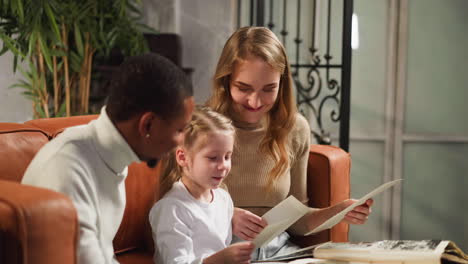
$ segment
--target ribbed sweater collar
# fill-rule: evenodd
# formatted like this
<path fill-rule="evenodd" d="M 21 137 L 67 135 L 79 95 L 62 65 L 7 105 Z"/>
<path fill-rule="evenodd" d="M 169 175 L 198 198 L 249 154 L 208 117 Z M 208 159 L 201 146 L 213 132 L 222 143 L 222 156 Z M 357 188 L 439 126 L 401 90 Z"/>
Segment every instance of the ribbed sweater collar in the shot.
<path fill-rule="evenodd" d="M 262 118 L 259 122 L 255 123 L 249 123 L 241 120 L 241 119 L 237 114 L 230 112 L 229 115 L 231 118 L 235 127 L 242 130 L 253 131 L 257 131 L 264 130 L 267 126 L 267 119 L 266 117 Z"/>
<path fill-rule="evenodd" d="M 115 173 L 120 173 L 129 165 L 133 162 L 140 160 L 117 129 L 108 116 L 105 110 L 105 107 L 103 107 L 100 115 L 97 120 L 94 121 L 94 126 L 96 135 L 95 139 L 98 146 L 97 150 L 104 161 Z"/>

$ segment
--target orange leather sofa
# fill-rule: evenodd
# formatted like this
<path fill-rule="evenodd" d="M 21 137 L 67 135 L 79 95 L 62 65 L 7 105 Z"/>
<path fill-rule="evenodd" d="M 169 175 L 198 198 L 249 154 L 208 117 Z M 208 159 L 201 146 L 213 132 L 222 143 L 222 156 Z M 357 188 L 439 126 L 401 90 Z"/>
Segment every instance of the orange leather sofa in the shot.
<path fill-rule="evenodd" d="M 0 123 L 0 263 L 5 264 L 21 263 L 34 264 L 76 264 L 76 247 L 79 234 L 76 211 L 71 201 L 64 195 L 50 190 L 24 185 L 20 183 L 27 166 L 40 148 L 59 134 L 67 127 L 88 123 L 97 115 L 62 118 L 38 119 L 20 123 Z M 127 203 L 122 223 L 113 242 L 118 261 L 123 264 L 148 264 L 152 263 L 153 247 L 151 232 L 147 218 L 150 209 L 158 196 L 159 168 L 149 169 L 142 163 L 130 165 L 126 186 Z M 349 182 L 350 160 L 349 154 L 336 146 L 311 145 L 308 169 L 308 190 L 311 207 L 325 207 L 345 199 L 349 198 Z M 312 236 L 297 238 L 296 242 L 305 245 L 328 241 L 348 241 L 348 225 L 340 224 L 333 228 Z"/>

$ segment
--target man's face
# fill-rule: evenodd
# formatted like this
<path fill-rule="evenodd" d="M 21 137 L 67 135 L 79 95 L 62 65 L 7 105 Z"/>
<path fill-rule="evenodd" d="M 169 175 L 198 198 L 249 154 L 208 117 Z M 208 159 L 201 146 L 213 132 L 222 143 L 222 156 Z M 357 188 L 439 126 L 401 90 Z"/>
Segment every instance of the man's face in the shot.
<path fill-rule="evenodd" d="M 184 129 L 190 121 L 192 117 L 192 113 L 195 105 L 193 97 L 189 97 L 184 100 L 184 109 L 183 113 L 179 116 L 171 120 L 164 120 L 157 118 L 149 134 L 151 138 L 146 146 L 143 146 L 147 153 L 146 157 L 143 157 L 144 160 L 157 160 L 163 157 L 166 153 L 170 151 L 176 146 L 180 144 L 183 139 L 183 133 Z"/>

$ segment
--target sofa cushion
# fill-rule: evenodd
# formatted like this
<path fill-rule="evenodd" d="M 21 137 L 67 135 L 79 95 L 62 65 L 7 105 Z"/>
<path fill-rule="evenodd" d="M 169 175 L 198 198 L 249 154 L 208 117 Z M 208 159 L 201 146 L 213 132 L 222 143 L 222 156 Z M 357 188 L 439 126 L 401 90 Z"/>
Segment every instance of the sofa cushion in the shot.
<path fill-rule="evenodd" d="M 0 179 L 18 182 L 20 182 L 27 167 L 37 152 L 44 144 L 48 142 L 48 134 L 40 129 L 28 125 L 12 123 L 0 123 Z"/>
<path fill-rule="evenodd" d="M 155 202 L 159 192 L 158 188 L 159 184 L 160 167 L 159 165 L 154 168 L 149 168 L 143 161 L 142 163 L 134 163 L 129 166 L 129 174 L 126 180 L 126 196 L 127 202 L 122 222 L 114 239 L 114 250 L 118 253 L 122 253 L 144 249 L 149 252 L 153 252 L 154 247 L 151 235 L 151 230 L 148 219 L 149 211 Z"/>
<path fill-rule="evenodd" d="M 78 225 L 76 212 L 72 203 L 67 197 L 62 194 L 49 190 L 21 184 L 9 181 L 0 180 L 0 251 L 5 250 L 9 252 L 0 252 L 0 263 L 46 263 L 50 264 L 75 263 L 63 260 L 73 260 L 75 257 L 75 251 L 78 234 Z"/>
<path fill-rule="evenodd" d="M 86 124 L 95 119 L 97 119 L 98 115 L 88 115 L 84 116 L 63 117 L 59 118 L 46 118 L 36 119 L 25 122 L 27 125 L 38 128 L 46 132 L 53 137 L 54 137 L 60 133 L 66 128 L 68 127 Z"/>

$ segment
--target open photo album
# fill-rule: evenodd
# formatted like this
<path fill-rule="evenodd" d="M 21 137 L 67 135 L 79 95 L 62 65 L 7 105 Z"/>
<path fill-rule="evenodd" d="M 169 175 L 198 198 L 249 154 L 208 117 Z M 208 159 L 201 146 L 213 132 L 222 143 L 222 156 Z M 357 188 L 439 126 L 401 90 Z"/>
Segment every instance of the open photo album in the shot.
<path fill-rule="evenodd" d="M 252 263 L 291 263 L 296 264 L 329 263 L 361 263 L 424 264 L 447 264 L 451 263 L 456 264 L 468 264 L 468 257 L 454 242 L 445 240 L 384 240 L 372 242 L 349 242 L 337 243 L 329 242 L 312 246 L 280 256 Z"/>

